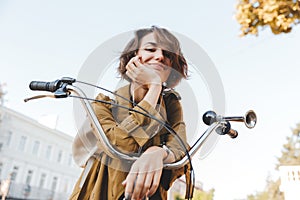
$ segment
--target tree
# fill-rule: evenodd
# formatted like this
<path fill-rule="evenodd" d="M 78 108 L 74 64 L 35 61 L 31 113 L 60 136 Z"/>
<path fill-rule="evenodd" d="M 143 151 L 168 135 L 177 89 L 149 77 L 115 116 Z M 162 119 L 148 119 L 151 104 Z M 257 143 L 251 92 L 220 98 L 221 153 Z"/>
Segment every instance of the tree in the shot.
<path fill-rule="evenodd" d="M 199 190 L 195 189 L 197 190 L 194 190 L 194 192 L 192 200 L 213 200 L 214 195 L 214 191 L 216 190 L 212 189 L 208 190 L 210 191 L 205 191 Z M 175 196 L 174 194 L 174 199 L 177 200 L 184 200 L 184 199 L 180 194 L 176 194 Z"/>
<path fill-rule="evenodd" d="M 265 190 L 261 192 L 257 192 L 256 194 L 248 195 L 247 200 L 284 200 L 284 194 L 280 191 L 279 186 L 280 188 L 280 179 L 275 180 L 277 181 L 269 180 L 267 180 L 267 182 Z"/>
<path fill-rule="evenodd" d="M 266 27 L 270 27 L 271 31 L 275 34 L 285 33 L 289 33 L 296 24 L 300 23 L 300 0 L 238 0 L 238 3 L 236 7 L 236 14 L 235 16 L 238 22 L 241 26 L 240 30 L 242 31 L 241 36 L 244 36 L 250 34 L 258 35 L 259 28 L 262 29 Z"/>
<path fill-rule="evenodd" d="M 208 190 L 210 191 L 198 191 L 200 190 L 195 191 L 195 193 L 193 199 L 194 200 L 213 200 L 214 195 L 214 191 L 216 190 L 213 189 Z"/>
<path fill-rule="evenodd" d="M 276 168 L 277 170 L 280 165 L 299 165 L 300 163 L 300 123 L 298 123 L 294 129 L 292 131 L 292 135 L 286 138 L 287 142 L 287 143 L 283 145 L 283 147 L 282 154 L 280 158 L 278 158 L 279 163 L 277 164 Z"/>
<path fill-rule="evenodd" d="M 284 165 L 299 165 L 300 163 L 300 123 L 296 124 L 296 128 L 292 129 L 292 135 L 286 138 L 287 142 L 283 145 L 282 155 L 278 159 L 278 163 L 276 166 L 276 170 L 278 170 L 278 167 Z M 275 181 L 271 180 L 268 176 L 266 187 L 264 191 L 256 193 L 256 194 L 249 195 L 247 199 L 250 200 L 284 200 L 284 198 L 283 193 L 279 190 L 280 184 L 280 178 Z"/>

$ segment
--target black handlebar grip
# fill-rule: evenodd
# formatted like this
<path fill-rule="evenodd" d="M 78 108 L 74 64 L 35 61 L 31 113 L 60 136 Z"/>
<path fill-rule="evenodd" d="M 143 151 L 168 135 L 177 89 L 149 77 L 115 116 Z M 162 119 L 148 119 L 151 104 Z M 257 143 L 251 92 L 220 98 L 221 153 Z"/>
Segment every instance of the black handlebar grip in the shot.
<path fill-rule="evenodd" d="M 29 85 L 29 88 L 32 90 L 47 91 L 51 92 L 55 92 L 59 87 L 60 89 L 61 83 L 60 79 L 52 82 L 32 81 Z"/>

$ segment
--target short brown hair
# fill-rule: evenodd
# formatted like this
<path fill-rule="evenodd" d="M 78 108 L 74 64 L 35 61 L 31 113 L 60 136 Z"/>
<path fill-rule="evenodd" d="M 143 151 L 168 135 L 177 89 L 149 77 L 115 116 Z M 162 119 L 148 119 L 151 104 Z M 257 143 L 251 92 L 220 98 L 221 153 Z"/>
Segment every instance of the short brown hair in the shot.
<path fill-rule="evenodd" d="M 129 77 L 126 74 L 126 66 L 130 59 L 136 55 L 138 50 L 140 47 L 140 43 L 143 37 L 148 34 L 153 33 L 159 45 L 163 47 L 163 54 L 170 59 L 171 63 L 172 70 L 167 81 L 167 87 L 171 88 L 177 85 L 182 78 L 187 78 L 188 66 L 186 61 L 181 51 L 180 44 L 177 38 L 165 28 L 161 28 L 154 26 L 150 28 L 140 29 L 135 32 L 135 36 L 127 45 L 123 51 L 120 57 L 120 61 L 119 65 L 118 70 L 122 77 L 129 81 L 131 81 Z"/>

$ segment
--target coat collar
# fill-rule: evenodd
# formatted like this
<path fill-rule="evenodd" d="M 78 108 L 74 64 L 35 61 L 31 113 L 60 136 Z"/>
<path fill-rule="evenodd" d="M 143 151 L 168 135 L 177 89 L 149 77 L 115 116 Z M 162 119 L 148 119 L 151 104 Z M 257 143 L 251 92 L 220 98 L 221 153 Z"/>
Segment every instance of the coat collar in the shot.
<path fill-rule="evenodd" d="M 132 100 L 132 97 L 130 91 L 130 84 L 128 84 L 118 89 L 116 92 L 119 96 L 116 96 L 115 99 L 116 103 L 123 106 L 130 108 L 134 108 L 133 107 L 132 103 L 128 101 L 128 99 Z M 161 96 L 160 95 L 159 103 L 156 108 L 156 110 L 158 110 L 163 118 L 166 119 L 166 106 L 164 100 L 161 98 L 168 98 L 172 96 L 179 100 L 181 99 L 180 95 L 173 89 L 171 89 L 167 88 L 169 89 L 164 89 Z M 122 108 L 113 107 L 112 109 L 114 114 L 115 118 L 119 122 L 123 121 L 128 115 L 129 117 L 129 110 Z"/>

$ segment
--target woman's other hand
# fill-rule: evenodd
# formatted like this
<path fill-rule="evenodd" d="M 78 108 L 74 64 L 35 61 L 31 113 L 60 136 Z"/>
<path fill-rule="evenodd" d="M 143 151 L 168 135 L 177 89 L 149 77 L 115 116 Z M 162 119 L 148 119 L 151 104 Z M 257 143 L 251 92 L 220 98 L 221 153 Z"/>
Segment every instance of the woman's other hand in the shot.
<path fill-rule="evenodd" d="M 133 164 L 129 173 L 127 176 L 126 180 L 124 180 L 122 184 L 125 186 L 125 199 L 132 199 L 137 200 L 152 196 L 157 190 L 159 185 L 163 167 L 163 160 L 167 158 L 168 156 L 167 152 L 163 148 L 156 146 L 152 146 L 145 151 Z"/>

